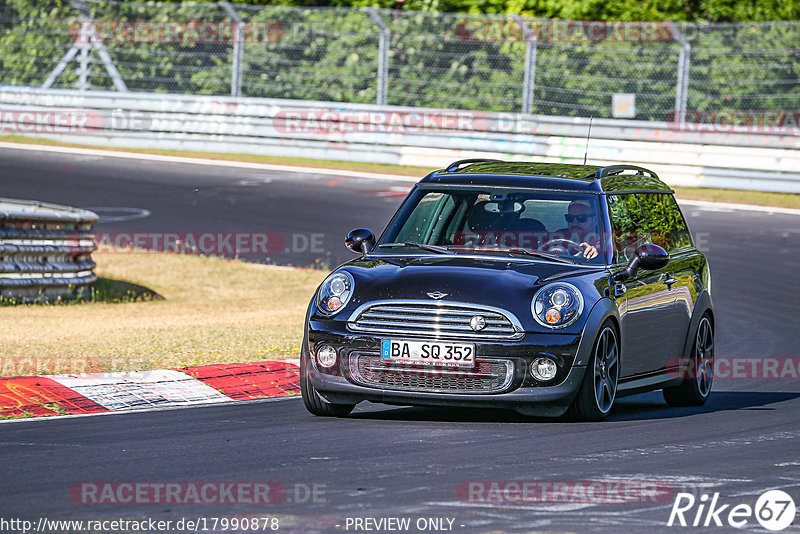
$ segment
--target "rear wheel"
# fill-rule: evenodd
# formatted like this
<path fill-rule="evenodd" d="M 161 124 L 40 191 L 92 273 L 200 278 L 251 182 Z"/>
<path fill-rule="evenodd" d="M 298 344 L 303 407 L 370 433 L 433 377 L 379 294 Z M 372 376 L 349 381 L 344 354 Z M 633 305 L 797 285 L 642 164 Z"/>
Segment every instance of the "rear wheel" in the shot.
<path fill-rule="evenodd" d="M 310 382 L 305 368 L 312 363 L 306 359 L 310 356 L 306 356 L 300 367 L 300 385 L 303 402 L 307 410 L 312 414 L 317 416 L 336 417 L 344 417 L 351 413 L 356 404 L 335 404 L 325 401 L 319 394 Z"/>
<path fill-rule="evenodd" d="M 616 394 L 619 376 L 619 359 L 620 351 L 616 331 L 610 321 L 606 321 L 601 328 L 596 338 L 591 357 L 578 393 L 566 414 L 569 419 L 580 421 L 599 421 L 605 418 L 611 410 Z"/>
<path fill-rule="evenodd" d="M 688 374 L 679 386 L 663 389 L 663 395 L 667 403 L 672 406 L 703 406 L 709 397 L 713 381 L 714 349 L 714 333 L 709 316 L 705 315 L 701 319 L 696 332 Z"/>

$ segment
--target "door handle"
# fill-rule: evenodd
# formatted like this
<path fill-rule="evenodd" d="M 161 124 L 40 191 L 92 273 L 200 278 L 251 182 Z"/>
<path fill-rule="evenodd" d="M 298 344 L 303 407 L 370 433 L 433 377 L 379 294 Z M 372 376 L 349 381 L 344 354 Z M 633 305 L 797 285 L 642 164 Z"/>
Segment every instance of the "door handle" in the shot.
<path fill-rule="evenodd" d="M 670 291 L 672 287 L 677 281 L 675 278 L 670 275 L 665 275 L 665 276 L 662 281 L 663 284 L 667 285 L 668 289 L 670 289 Z"/>

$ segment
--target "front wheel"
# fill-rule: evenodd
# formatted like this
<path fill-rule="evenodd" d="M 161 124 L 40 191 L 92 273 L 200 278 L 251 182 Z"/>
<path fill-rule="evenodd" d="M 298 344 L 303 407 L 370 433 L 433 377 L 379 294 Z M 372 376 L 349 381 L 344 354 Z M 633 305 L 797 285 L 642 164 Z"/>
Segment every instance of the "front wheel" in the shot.
<path fill-rule="evenodd" d="M 566 415 L 570 420 L 585 421 L 599 421 L 604 419 L 611 410 L 616 394 L 619 376 L 619 355 L 620 351 L 616 331 L 610 321 L 606 321 L 601 328 L 596 338 L 591 358 L 589 362 L 577 396 L 567 411 Z"/>
<path fill-rule="evenodd" d="M 696 332 L 688 374 L 680 385 L 663 389 L 663 395 L 667 403 L 672 406 L 703 406 L 710 395 L 713 379 L 714 351 L 714 334 L 710 319 L 706 314 L 701 319 Z"/>
<path fill-rule="evenodd" d="M 300 371 L 300 384 L 302 400 L 307 410 L 312 414 L 316 416 L 335 417 L 344 417 L 351 413 L 356 404 L 333 404 L 326 401 L 322 398 L 310 382 L 308 378 L 305 365 L 310 365 L 309 361 L 301 362 Z"/>

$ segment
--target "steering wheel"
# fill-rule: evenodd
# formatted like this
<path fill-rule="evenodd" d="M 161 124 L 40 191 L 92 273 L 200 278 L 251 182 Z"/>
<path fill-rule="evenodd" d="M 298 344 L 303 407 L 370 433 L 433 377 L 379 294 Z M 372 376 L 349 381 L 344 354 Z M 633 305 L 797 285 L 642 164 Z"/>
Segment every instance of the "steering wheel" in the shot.
<path fill-rule="evenodd" d="M 584 249 L 579 243 L 568 239 L 560 238 L 555 238 L 547 241 L 541 246 L 542 250 L 566 254 L 577 255 L 582 254 Z"/>

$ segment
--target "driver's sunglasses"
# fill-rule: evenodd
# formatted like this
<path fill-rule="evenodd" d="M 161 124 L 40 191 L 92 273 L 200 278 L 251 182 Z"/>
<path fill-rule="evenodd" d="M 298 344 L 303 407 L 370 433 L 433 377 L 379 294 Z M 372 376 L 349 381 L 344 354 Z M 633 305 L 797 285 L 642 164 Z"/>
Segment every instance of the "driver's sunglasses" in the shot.
<path fill-rule="evenodd" d="M 585 215 L 587 214 L 579 215 L 575 215 L 567 214 L 566 213 L 565 218 L 568 223 L 572 222 L 576 220 L 581 223 L 585 223 L 591 216 L 592 215 Z"/>

